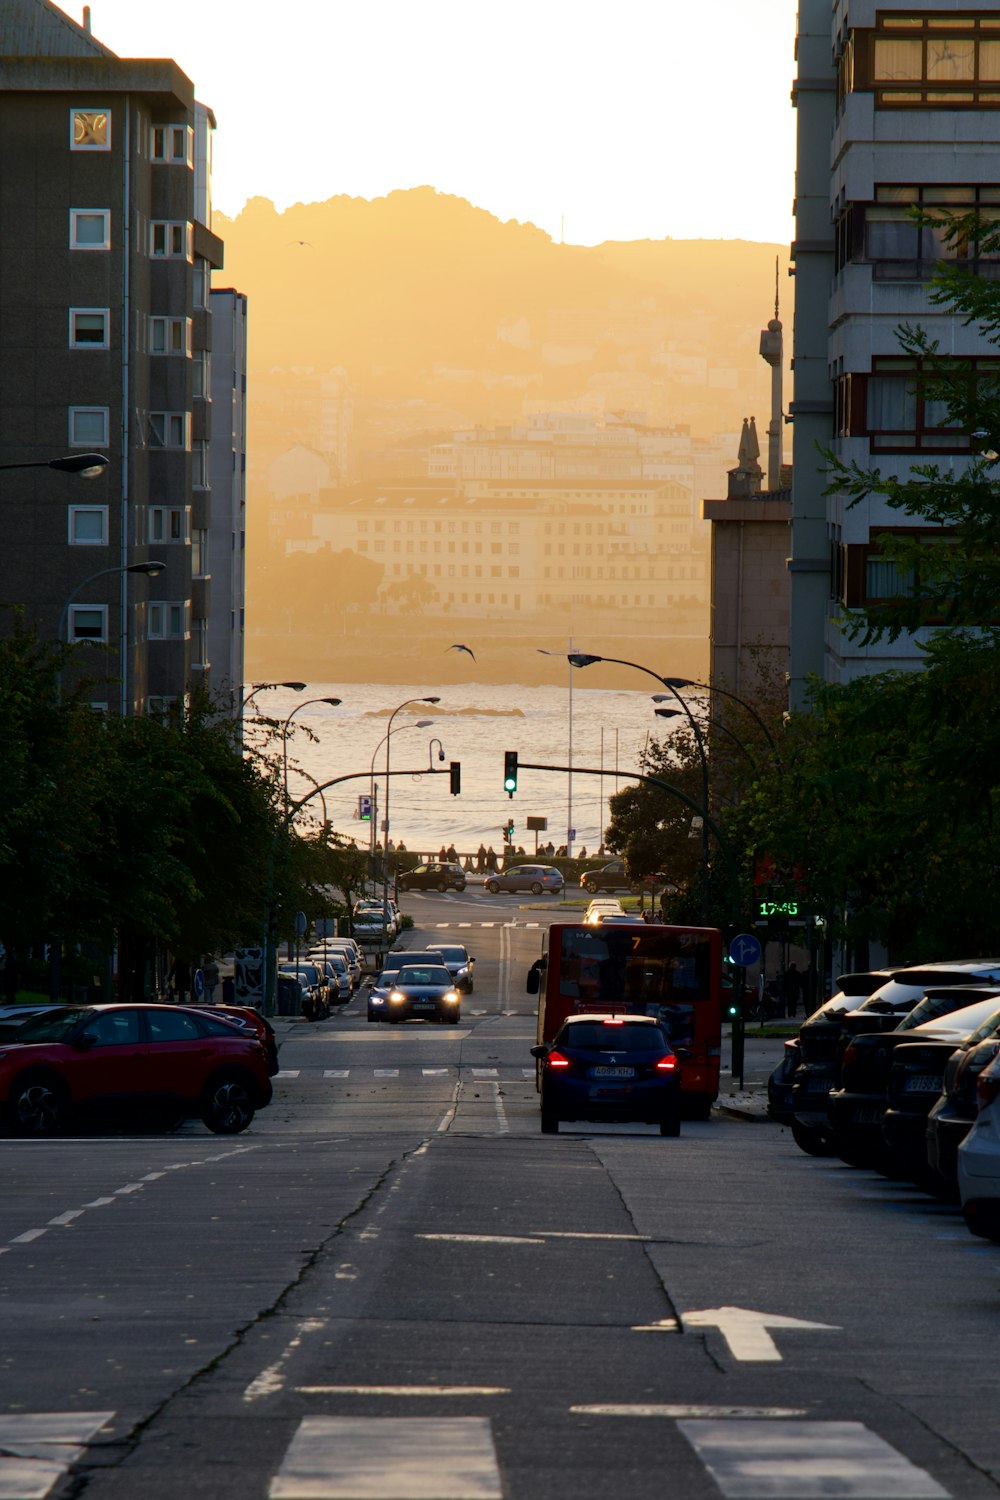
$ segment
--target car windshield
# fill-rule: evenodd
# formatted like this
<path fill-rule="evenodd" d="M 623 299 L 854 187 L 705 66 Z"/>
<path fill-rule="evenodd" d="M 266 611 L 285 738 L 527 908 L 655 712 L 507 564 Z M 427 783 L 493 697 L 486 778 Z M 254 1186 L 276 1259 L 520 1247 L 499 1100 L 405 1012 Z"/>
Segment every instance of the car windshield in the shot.
<path fill-rule="evenodd" d="M 445 968 L 428 966 L 408 966 L 400 970 L 396 981 L 399 986 L 410 985 L 428 986 L 439 985 L 450 986 L 451 978 L 449 971 Z"/>
<path fill-rule="evenodd" d="M 465 964 L 468 960 L 468 956 L 464 948 L 447 946 L 440 949 L 443 958 L 447 964 L 457 963 L 458 964 Z"/>
<path fill-rule="evenodd" d="M 963 988 L 958 988 L 951 992 L 934 992 L 924 997 L 909 1013 L 896 1029 L 901 1031 L 914 1029 L 925 1023 L 954 1013 L 976 1002 L 976 994 Z"/>
<path fill-rule="evenodd" d="M 660 1027 L 633 1021 L 613 1022 L 591 1021 L 579 1021 L 564 1027 L 554 1045 L 585 1050 L 614 1051 L 646 1051 L 655 1050 L 670 1051 L 670 1045 L 667 1037 Z"/>
<path fill-rule="evenodd" d="M 81 1020 L 96 1014 L 92 1009 L 66 1008 L 38 1016 L 22 1025 L 16 1033 L 17 1042 L 61 1042 L 73 1031 Z"/>

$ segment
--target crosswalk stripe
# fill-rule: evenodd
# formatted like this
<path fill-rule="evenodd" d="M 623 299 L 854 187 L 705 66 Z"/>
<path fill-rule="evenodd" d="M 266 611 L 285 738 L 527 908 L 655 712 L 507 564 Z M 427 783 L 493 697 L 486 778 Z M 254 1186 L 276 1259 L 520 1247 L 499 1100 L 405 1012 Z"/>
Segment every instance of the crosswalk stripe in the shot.
<path fill-rule="evenodd" d="M 271 1485 L 270 1500 L 400 1500 L 502 1500 L 503 1493 L 489 1422 L 486 1418 L 380 1418 L 316 1417 L 303 1419 Z"/>
<path fill-rule="evenodd" d="M 703 1462 L 724 1496 L 737 1500 L 759 1500 L 794 1495 L 797 1500 L 818 1500 L 822 1497 L 851 1497 L 855 1500 L 941 1500 L 949 1494 L 936 1481 L 861 1423 L 836 1421 L 731 1420 L 680 1420 L 678 1427 Z"/>
<path fill-rule="evenodd" d="M 395 1078 L 399 1076 L 399 1068 L 395 1069 L 374 1069 L 374 1076 L 377 1078 Z"/>
<path fill-rule="evenodd" d="M 535 1077 L 536 1072 L 535 1068 L 521 1068 L 521 1076 L 526 1079 Z"/>
<path fill-rule="evenodd" d="M 423 1076 L 448 1076 L 451 1071 L 447 1068 L 428 1068 L 424 1067 L 422 1071 Z"/>
<path fill-rule="evenodd" d="M 282 1069 L 276 1074 L 277 1078 L 299 1078 L 301 1069 Z"/>
<path fill-rule="evenodd" d="M 18 1413 L 0 1417 L 0 1500 L 44 1500 L 56 1483 L 81 1456 L 89 1439 L 115 1416 L 113 1411 L 99 1412 L 45 1413 Z"/>
<path fill-rule="evenodd" d="M 323 1076 L 326 1078 L 348 1078 L 350 1075 L 350 1069 L 329 1069 L 324 1071 Z"/>
<path fill-rule="evenodd" d="M 474 1078 L 495 1078 L 499 1075 L 496 1068 L 480 1068 L 472 1067 L 472 1074 Z"/>

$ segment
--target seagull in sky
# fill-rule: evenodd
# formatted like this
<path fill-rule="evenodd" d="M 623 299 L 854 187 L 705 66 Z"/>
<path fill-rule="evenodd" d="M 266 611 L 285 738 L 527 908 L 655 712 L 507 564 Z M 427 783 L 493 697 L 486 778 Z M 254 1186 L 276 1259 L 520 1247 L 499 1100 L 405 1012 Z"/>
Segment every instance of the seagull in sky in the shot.
<path fill-rule="evenodd" d="M 309 242 L 302 240 L 297 240 L 288 242 L 289 245 L 294 245 L 304 247 L 314 248 L 311 242 Z"/>
<path fill-rule="evenodd" d="M 476 661 L 475 655 L 471 648 L 466 645 L 458 643 L 455 643 L 448 648 L 468 653 L 473 660 Z"/>

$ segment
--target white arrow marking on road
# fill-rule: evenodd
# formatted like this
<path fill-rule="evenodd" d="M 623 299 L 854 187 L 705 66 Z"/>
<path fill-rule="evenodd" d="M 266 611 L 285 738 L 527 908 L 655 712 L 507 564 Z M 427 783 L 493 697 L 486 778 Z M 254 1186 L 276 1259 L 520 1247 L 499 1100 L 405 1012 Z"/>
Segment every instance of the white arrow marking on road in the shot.
<path fill-rule="evenodd" d="M 831 1325 L 729 1306 L 712 1309 L 691 1311 L 680 1314 L 683 1328 L 717 1327 L 728 1345 L 733 1358 L 741 1361 L 768 1362 L 781 1361 L 782 1356 L 766 1329 L 841 1331 L 838 1325 Z"/>

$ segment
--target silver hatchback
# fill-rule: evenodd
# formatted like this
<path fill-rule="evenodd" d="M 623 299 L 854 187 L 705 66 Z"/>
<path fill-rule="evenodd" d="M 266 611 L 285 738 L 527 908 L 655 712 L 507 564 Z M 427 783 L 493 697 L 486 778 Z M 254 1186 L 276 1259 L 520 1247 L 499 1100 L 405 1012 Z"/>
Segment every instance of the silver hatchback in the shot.
<path fill-rule="evenodd" d="M 490 874 L 486 879 L 485 887 L 492 894 L 503 892 L 529 892 L 537 895 L 545 893 L 559 894 L 564 889 L 564 879 L 560 870 L 555 867 L 533 864 L 524 864 Z"/>

